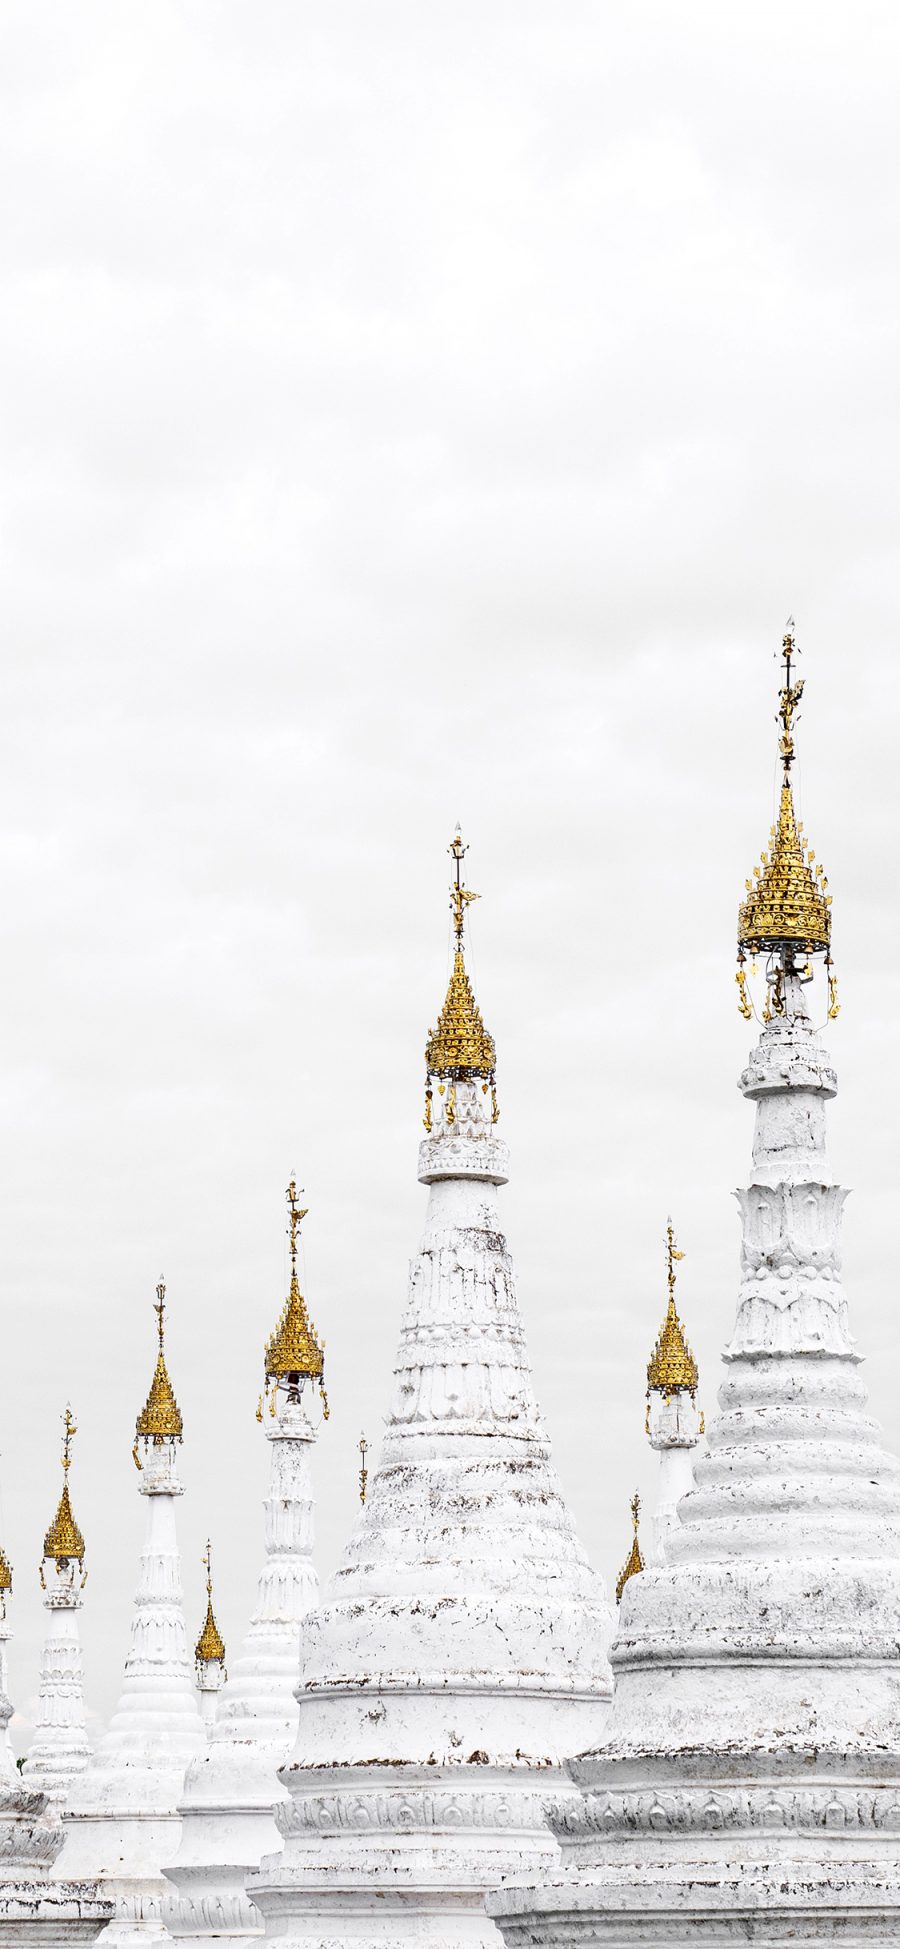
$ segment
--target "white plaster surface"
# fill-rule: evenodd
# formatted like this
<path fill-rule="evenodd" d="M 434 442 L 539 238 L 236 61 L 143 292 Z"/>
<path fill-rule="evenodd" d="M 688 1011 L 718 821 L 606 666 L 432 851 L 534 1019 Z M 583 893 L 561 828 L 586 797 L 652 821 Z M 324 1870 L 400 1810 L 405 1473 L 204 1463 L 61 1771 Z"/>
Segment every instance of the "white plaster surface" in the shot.
<path fill-rule="evenodd" d="M 109 1944 L 130 1941 L 136 1932 L 142 1944 L 165 1939 L 160 1903 L 167 1889 L 161 1868 L 177 1851 L 180 1817 L 178 1809 L 185 1772 L 194 1754 L 207 1746 L 188 1654 L 175 1519 L 175 1504 L 182 1491 L 177 1470 L 175 1444 L 144 1445 L 139 1488 L 146 1501 L 146 1530 L 121 1697 L 108 1729 L 87 1766 L 74 1783 L 63 1819 L 65 1842 L 54 1872 L 67 1877 L 96 1876 L 116 1902 L 115 1919 L 105 1935 Z"/>
<path fill-rule="evenodd" d="M 757 1109 L 753 1184 L 741 1195 L 742 1280 L 717 1417 L 668 1541 L 669 1564 L 632 1579 L 625 1590 L 613 1658 L 617 1689 L 605 1741 L 570 1767 L 582 1797 L 557 1808 L 551 1822 L 563 1849 L 555 1875 L 537 1891 L 504 1891 L 489 1901 L 509 1945 L 725 1943 L 894 1943 L 900 1936 L 900 1466 L 879 1444 L 849 1331 L 838 1244 L 842 1194 L 831 1180 L 824 1151 L 824 1103 L 835 1090 L 835 1077 L 802 1012 L 802 990 L 788 983 L 788 1019 L 768 1026 L 741 1082 Z"/>
<path fill-rule="evenodd" d="M 65 1804 L 75 1779 L 87 1765 L 91 1751 L 86 1729 L 83 1686 L 83 1668 L 78 1615 L 82 1605 L 82 1565 L 73 1559 L 63 1564 L 48 1559 L 43 1567 L 47 1586 L 43 1601 L 49 1618 L 43 1647 L 39 1694 L 34 1733 L 22 1771 L 28 1786 L 44 1792 L 59 1805 Z"/>
<path fill-rule="evenodd" d="M 435 1132 L 421 1144 L 419 1176 L 430 1188 L 424 1238 L 412 1265 L 385 1439 L 364 1509 L 320 1611 L 308 1621 L 296 1746 L 282 1776 L 291 1798 L 276 1814 L 285 1842 L 283 1855 L 265 1860 L 249 1884 L 271 1935 L 284 1945 L 442 1944 L 447 1949 L 500 1944 L 483 1908 L 483 1893 L 499 1880 L 551 1861 L 555 1851 L 542 1815 L 547 1796 L 563 1790 L 562 1761 L 600 1735 L 608 1709 L 610 1613 L 601 1585 L 587 1563 L 561 1495 L 535 1397 L 497 1198 L 509 1164 L 478 1085 L 458 1085 L 456 1125 L 446 1127 L 436 1095 Z"/>
<path fill-rule="evenodd" d="M 700 1440 L 701 1413 L 697 1402 L 688 1391 L 681 1389 L 667 1397 L 655 1390 L 651 1392 L 648 1408 L 648 1437 L 659 1458 L 657 1501 L 648 1535 L 642 1535 L 642 1554 L 646 1568 L 664 1563 L 667 1557 L 669 1535 L 676 1521 L 677 1504 L 692 1486 L 694 1452 Z"/>
<path fill-rule="evenodd" d="M 264 1417 L 271 1450 L 270 1490 L 265 1505 L 265 1560 L 258 1587 L 257 1602 L 245 1644 L 221 1694 L 209 1748 L 192 1760 L 184 1785 L 180 1850 L 165 1871 L 178 1892 L 166 1901 L 164 1914 L 171 1934 L 194 1939 L 212 1934 L 241 1939 L 262 1932 L 262 1918 L 245 1893 L 246 1876 L 264 1855 L 280 1848 L 281 1837 L 274 1820 L 275 1803 L 288 1798 L 277 1774 L 293 1746 L 298 1718 L 297 1692 L 303 1622 L 318 1597 L 318 1580 L 313 1566 L 314 1512 L 310 1459 L 316 1433 L 301 1404 L 279 1393 L 277 1418 Z"/>

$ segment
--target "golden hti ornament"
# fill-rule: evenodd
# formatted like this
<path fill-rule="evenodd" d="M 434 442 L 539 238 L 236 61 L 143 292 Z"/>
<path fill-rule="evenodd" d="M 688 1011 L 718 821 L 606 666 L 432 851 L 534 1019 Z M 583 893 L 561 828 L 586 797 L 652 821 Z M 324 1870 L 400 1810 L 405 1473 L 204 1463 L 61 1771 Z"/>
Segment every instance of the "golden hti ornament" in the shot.
<path fill-rule="evenodd" d="M 4 1550 L 0 1547 L 0 1620 L 5 1620 L 6 1614 L 6 1596 L 12 1594 L 13 1588 L 13 1574 L 11 1565 Z"/>
<path fill-rule="evenodd" d="M 207 1609 L 204 1624 L 195 1647 L 195 1659 L 198 1664 L 206 1664 L 217 1662 L 224 1664 L 226 1653 L 225 1644 L 218 1629 L 212 1605 L 211 1544 L 208 1538 L 204 1555 L 201 1560 L 206 1568 Z"/>
<path fill-rule="evenodd" d="M 792 661 L 798 652 L 791 625 L 781 642 L 785 678 L 779 693 L 779 754 L 783 770 L 777 824 L 771 828 L 768 852 L 762 852 L 739 909 L 737 981 L 740 1013 L 749 1021 L 753 1012 L 747 989 L 746 960 L 761 955 L 771 957 L 767 975 L 768 995 L 762 1018 L 766 1022 L 785 1012 L 784 981 L 788 974 L 805 982 L 812 978 L 811 956 L 824 953 L 829 985 L 828 1012 L 830 1020 L 838 1015 L 837 983 L 831 963 L 831 899 L 823 869 L 805 839 L 802 822 L 796 820 L 790 771 L 795 760 L 794 721 L 804 689 L 803 681 L 793 681 Z"/>
<path fill-rule="evenodd" d="M 361 1505 L 365 1505 L 367 1496 L 368 1470 L 367 1465 L 367 1456 L 369 1445 L 364 1434 L 362 1432 L 358 1445 L 361 1460 L 359 1474 L 359 1497 Z"/>
<path fill-rule="evenodd" d="M 289 1293 L 276 1328 L 267 1343 L 265 1351 L 265 1393 L 269 1397 L 270 1413 L 274 1416 L 276 1391 L 280 1386 L 298 1399 L 305 1384 L 318 1384 L 325 1419 L 329 1418 L 329 1407 L 324 1381 L 324 1341 L 320 1342 L 308 1315 L 305 1301 L 300 1290 L 297 1270 L 298 1232 L 308 1209 L 300 1207 L 295 1179 L 292 1178 L 286 1193 L 289 1210 L 288 1230 L 291 1256 L 291 1276 Z"/>
<path fill-rule="evenodd" d="M 616 1601 L 620 1604 L 626 1583 L 635 1575 L 643 1572 L 644 1564 L 639 1543 L 640 1497 L 636 1491 L 631 1503 L 631 1511 L 633 1526 L 633 1538 L 630 1553 L 617 1580 L 616 1589 Z"/>
<path fill-rule="evenodd" d="M 45 1534 L 43 1554 L 45 1560 L 55 1560 L 58 1574 L 63 1573 L 71 1561 L 77 1562 L 83 1569 L 85 1550 L 83 1535 L 74 1517 L 71 1505 L 68 1477 L 71 1464 L 71 1447 L 77 1429 L 68 1404 L 63 1419 L 64 1430 L 62 1464 L 64 1475 L 62 1492 L 54 1518 Z M 42 1563 L 39 1571 L 42 1588 L 45 1583 Z"/>
<path fill-rule="evenodd" d="M 673 1394 L 684 1390 L 694 1397 L 698 1386 L 698 1367 L 687 1340 L 678 1314 L 675 1297 L 676 1276 L 675 1265 L 685 1257 L 684 1253 L 676 1247 L 671 1217 L 667 1222 L 666 1243 L 668 1302 L 666 1314 L 647 1368 L 647 1400 L 652 1392 L 657 1392 L 669 1400 Z"/>
<path fill-rule="evenodd" d="M 137 1466 L 141 1467 L 138 1448 L 139 1440 L 160 1447 L 166 1442 L 182 1441 L 183 1423 L 166 1366 L 164 1348 L 165 1316 L 165 1283 L 160 1279 L 154 1309 L 156 1313 L 159 1346 L 155 1369 L 146 1403 L 136 1422 L 136 1438 L 133 1450 L 133 1456 Z"/>
<path fill-rule="evenodd" d="M 496 1056 L 494 1040 L 486 1028 L 474 996 L 465 963 L 464 946 L 465 916 L 467 907 L 480 896 L 462 884 L 462 863 L 467 851 L 458 829 L 448 850 L 454 863 L 454 879 L 450 888 L 455 937 L 453 968 L 444 1004 L 435 1029 L 429 1032 L 425 1050 L 426 1076 L 424 1127 L 431 1133 L 434 1082 L 441 1096 L 447 1096 L 443 1118 L 450 1128 L 456 1121 L 456 1086 L 459 1082 L 480 1080 L 484 1094 L 491 1093 L 492 1123 L 498 1122 L 499 1114 L 495 1080 Z"/>

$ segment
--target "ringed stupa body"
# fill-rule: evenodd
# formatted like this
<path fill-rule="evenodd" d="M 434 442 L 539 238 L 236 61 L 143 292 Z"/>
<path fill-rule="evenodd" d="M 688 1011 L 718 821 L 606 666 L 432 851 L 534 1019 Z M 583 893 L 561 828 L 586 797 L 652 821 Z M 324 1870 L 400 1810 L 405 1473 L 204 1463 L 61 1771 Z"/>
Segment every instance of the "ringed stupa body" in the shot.
<path fill-rule="evenodd" d="M 74 1945 L 92 1943 L 107 1926 L 113 1914 L 113 1903 L 92 1879 L 64 1879 L 54 1872 L 64 1842 L 58 1799 L 22 1777 L 16 1765 L 8 1733 L 13 1709 L 8 1693 L 6 1646 L 10 1635 L 5 1604 L 13 1589 L 12 1569 L 4 1550 L 0 1547 L 0 1949 L 74 1949 Z"/>
<path fill-rule="evenodd" d="M 293 1747 L 298 1719 L 297 1695 L 304 1621 L 318 1598 L 318 1578 L 313 1564 L 314 1504 L 310 1461 L 317 1436 L 314 1401 L 318 1395 L 325 1418 L 329 1412 L 324 1384 L 324 1350 L 310 1319 L 298 1279 L 298 1232 L 306 1211 L 300 1207 L 293 1179 L 287 1192 L 292 1270 L 289 1294 L 264 1351 L 265 1390 L 258 1411 L 270 1448 L 270 1484 L 265 1506 L 265 1558 L 247 1639 L 220 1696 L 207 1750 L 193 1758 L 183 1787 L 180 1849 L 165 1871 L 173 1889 L 163 1911 L 171 1934 L 181 1939 L 225 1938 L 234 1943 L 263 1933 L 262 1917 L 244 1890 L 248 1873 L 282 1843 L 274 1818 L 276 1804 L 289 1798 L 278 1776 Z M 218 1652 L 221 1641 L 208 1632 L 208 1618 L 196 1654 Z"/>
<path fill-rule="evenodd" d="M 42 1655 L 41 1675 L 34 1735 L 22 1769 L 23 1777 L 31 1787 L 44 1791 L 60 1806 L 66 1802 L 76 1777 L 84 1771 L 91 1754 L 86 1728 L 83 1683 L 83 1667 L 78 1621 L 86 1578 L 84 1538 L 72 1510 L 69 1483 L 72 1443 L 77 1430 L 68 1406 L 64 1415 L 63 1485 L 56 1513 L 44 1537 L 43 1557 L 39 1573 L 48 1620 Z"/>
<path fill-rule="evenodd" d="M 106 1941 L 147 1943 L 167 1940 L 160 1909 L 168 1888 L 161 1870 L 177 1849 L 180 1820 L 178 1808 L 185 1771 L 193 1755 L 207 1744 L 188 1653 L 175 1518 L 176 1502 L 183 1492 L 177 1469 L 177 1451 L 183 1432 L 182 1418 L 167 1370 L 164 1342 L 165 1286 L 157 1287 L 158 1355 L 147 1401 L 137 1420 L 133 1457 L 140 1474 L 140 1492 L 146 1499 L 146 1529 L 121 1696 L 108 1728 L 85 1769 L 74 1782 L 63 1817 L 66 1844 L 54 1871 L 68 1876 L 95 1875 L 115 1903 L 115 1915 L 106 1933 Z"/>
<path fill-rule="evenodd" d="M 795 816 L 791 779 L 793 722 L 802 687 L 792 680 L 793 639 L 785 638 L 781 708 L 783 774 L 777 823 L 739 914 L 741 1013 L 751 1016 L 745 961 L 764 958 L 766 997 L 760 1037 L 739 1082 L 756 1113 L 752 1184 L 738 1195 L 742 1222 L 741 1285 L 716 1418 L 666 1543 L 667 1562 L 627 1581 L 614 1651 L 615 1697 L 605 1740 L 571 1765 L 582 1799 L 557 1810 L 552 1823 L 563 1853 L 557 1875 L 540 1888 L 499 1892 L 489 1903 L 508 1945 L 644 1945 L 757 1943 L 769 1949 L 837 1943 L 849 1946 L 896 1943 L 900 1930 L 900 1463 L 881 1449 L 879 1429 L 869 1416 L 841 1278 L 840 1225 L 844 1193 L 832 1179 L 825 1152 L 825 1115 L 837 1079 L 811 1020 L 815 964 L 825 957 L 830 1018 L 838 1011 L 830 959 L 831 903 Z"/>
<path fill-rule="evenodd" d="M 602 1587 L 587 1563 L 564 1504 L 536 1401 L 496 1193 L 508 1175 L 508 1152 L 496 1133 L 495 1049 L 475 1001 L 464 960 L 464 918 L 473 895 L 461 884 L 462 845 L 453 843 L 455 948 L 446 1004 L 427 1045 L 425 1136 L 419 1151 L 419 1179 L 430 1191 L 424 1237 L 412 1264 L 385 1438 L 356 1529 L 319 1610 L 307 1623 L 296 1745 L 281 1775 L 291 1801 L 276 1811 L 285 1851 L 264 1863 L 248 1884 L 272 1938 L 282 1945 L 442 1945 L 442 1949 L 500 1949 L 482 1903 L 487 1887 L 553 1859 L 542 1811 L 548 1794 L 561 1788 L 563 1758 L 598 1735 L 608 1710 L 610 1613 Z"/>

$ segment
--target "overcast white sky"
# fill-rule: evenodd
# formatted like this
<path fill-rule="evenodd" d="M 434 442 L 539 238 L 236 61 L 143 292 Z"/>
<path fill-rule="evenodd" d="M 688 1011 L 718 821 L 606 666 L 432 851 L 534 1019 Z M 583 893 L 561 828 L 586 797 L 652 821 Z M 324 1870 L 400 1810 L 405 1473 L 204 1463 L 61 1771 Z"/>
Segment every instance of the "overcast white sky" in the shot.
<path fill-rule="evenodd" d="M 831 880 L 845 1011 L 830 1040 L 844 1090 L 831 1116 L 833 1158 L 849 1185 L 846 1272 L 876 1410 L 899 1446 L 894 1109 L 900 1077 L 897 730 L 900 17 L 895 5 L 771 4 L 406 3 L 8 0 L 0 24 L 0 495 L 4 638 L 0 724 L 2 1540 L 16 1567 L 11 1689 L 25 1713 L 36 1688 L 42 1622 L 36 1564 L 58 1491 L 58 1419 L 69 1396 L 80 1420 L 72 1494 L 90 1551 L 84 1630 L 91 1707 L 111 1710 L 123 1662 L 144 1517 L 129 1449 L 153 1364 L 153 1288 L 164 1271 L 171 1301 L 170 1366 L 186 1421 L 182 1529 L 189 1628 L 202 1620 L 202 1542 L 213 1534 L 222 1630 L 236 1654 L 260 1564 L 267 1451 L 254 1418 L 262 1346 L 286 1291 L 283 1189 L 293 1169 L 307 1190 L 306 1287 L 327 1346 L 333 1414 L 316 1454 L 321 1571 L 333 1567 L 355 1515 L 359 1426 L 376 1442 L 425 1194 L 416 1183 L 423 1043 L 448 976 L 447 845 L 457 818 L 468 836 L 478 997 L 498 1044 L 503 1126 L 514 1160 L 504 1208 L 538 1382 L 565 1487 L 593 1561 L 612 1578 L 628 1546 L 628 1497 L 655 1474 L 643 1435 L 643 1369 L 665 1305 L 661 1236 L 670 1209 L 685 1249 L 681 1297 L 711 1408 L 738 1278 L 734 1185 L 748 1179 L 752 1115 L 734 1088 L 750 1039 L 734 1008 L 736 902 L 772 816 L 776 651 L 787 612 L 796 615 L 807 694 L 799 733 L 805 822 Z"/>

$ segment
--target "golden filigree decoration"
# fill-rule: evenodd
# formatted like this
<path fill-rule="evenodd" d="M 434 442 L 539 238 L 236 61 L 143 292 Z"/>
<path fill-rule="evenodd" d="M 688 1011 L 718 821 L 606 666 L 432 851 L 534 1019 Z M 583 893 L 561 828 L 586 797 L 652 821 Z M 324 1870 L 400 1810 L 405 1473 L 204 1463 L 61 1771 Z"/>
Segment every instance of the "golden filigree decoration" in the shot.
<path fill-rule="evenodd" d="M 68 1475 L 71 1465 L 71 1447 L 77 1429 L 68 1404 L 63 1418 L 64 1430 L 62 1464 L 64 1475 L 63 1488 L 54 1519 L 45 1534 L 43 1558 L 56 1560 L 59 1565 L 74 1560 L 83 1564 L 85 1552 L 84 1539 L 71 1508 Z"/>
<path fill-rule="evenodd" d="M 794 724 L 804 687 L 803 681 L 792 681 L 792 661 L 798 650 L 791 627 L 783 638 L 784 681 L 779 693 L 779 750 L 783 771 L 777 822 L 771 829 L 769 846 L 747 881 L 738 921 L 738 968 L 739 1010 L 746 1020 L 752 1015 L 744 968 L 746 955 L 779 955 L 781 964 L 769 973 L 769 993 L 762 1020 L 768 1021 L 785 1010 L 780 977 L 789 972 L 804 981 L 812 978 L 809 956 L 824 953 L 829 976 L 829 1014 L 833 1020 L 837 1010 L 836 984 L 831 968 L 831 896 L 823 869 L 805 838 L 802 823 L 796 819 L 790 772 L 795 759 Z"/>
<path fill-rule="evenodd" d="M 289 1233 L 291 1257 L 290 1289 L 277 1325 L 266 1345 L 264 1362 L 266 1392 L 270 1385 L 300 1389 L 305 1381 L 318 1382 L 325 1418 L 330 1415 L 324 1382 L 324 1342 L 320 1342 L 308 1314 L 305 1300 L 300 1290 L 297 1266 L 299 1227 L 308 1210 L 300 1206 L 295 1179 L 292 1178 L 286 1193 L 289 1210 Z M 274 1414 L 274 1393 L 269 1407 Z M 262 1402 L 257 1413 L 261 1418 Z"/>
<path fill-rule="evenodd" d="M 159 1344 L 156 1366 L 146 1403 L 136 1422 L 137 1439 L 152 1440 L 155 1446 L 160 1446 L 167 1440 L 182 1440 L 183 1421 L 166 1367 L 164 1350 L 165 1285 L 162 1279 L 157 1288 L 157 1298 L 153 1308 L 157 1314 L 157 1325 Z"/>
<path fill-rule="evenodd" d="M 445 1122 L 452 1127 L 456 1112 L 455 1086 L 458 1082 L 480 1079 L 485 1092 L 491 1090 L 492 1120 L 495 1124 L 499 1116 L 495 1084 L 496 1051 L 493 1038 L 486 1028 L 472 989 L 465 963 L 464 944 L 465 915 L 468 906 L 480 896 L 464 886 L 461 877 L 462 863 L 467 851 L 458 829 L 449 850 L 455 869 L 455 878 L 450 889 L 454 918 L 455 946 L 453 967 L 444 1004 L 435 1029 L 429 1032 L 425 1050 L 426 1078 L 425 1129 L 430 1132 L 432 1125 L 433 1081 L 437 1078 L 442 1096 L 446 1084 L 450 1084 L 445 1111 Z"/>
<path fill-rule="evenodd" d="M 667 1312 L 647 1368 L 647 1390 L 663 1394 L 667 1400 L 676 1392 L 687 1391 L 694 1397 L 698 1384 L 698 1366 L 687 1341 L 677 1310 L 675 1296 L 676 1274 L 674 1265 L 685 1257 L 684 1253 L 676 1247 L 672 1223 L 670 1218 L 667 1223 L 666 1242 L 668 1297 Z"/>
<path fill-rule="evenodd" d="M 362 1432 L 358 1445 L 361 1461 L 359 1473 L 359 1496 L 361 1504 L 365 1505 L 367 1497 L 367 1486 L 368 1480 L 367 1457 L 369 1446 L 364 1433 Z"/>
<path fill-rule="evenodd" d="M 616 1601 L 620 1604 L 626 1583 L 635 1575 L 642 1573 L 645 1567 L 639 1544 L 640 1497 L 636 1491 L 631 1503 L 631 1510 L 633 1525 L 633 1538 L 630 1552 L 617 1580 L 616 1587 Z"/>
<path fill-rule="evenodd" d="M 7 1594 L 13 1591 L 13 1575 L 12 1568 L 4 1550 L 0 1547 L 0 1605 Z M 0 1615 L 5 1615 L 5 1610 L 0 1609 Z"/>
<path fill-rule="evenodd" d="M 207 1570 L 207 1608 L 205 1621 L 195 1647 L 195 1659 L 199 1663 L 225 1662 L 226 1649 L 215 1619 L 212 1603 L 211 1544 L 208 1538 L 205 1552 L 202 1560 Z"/>

